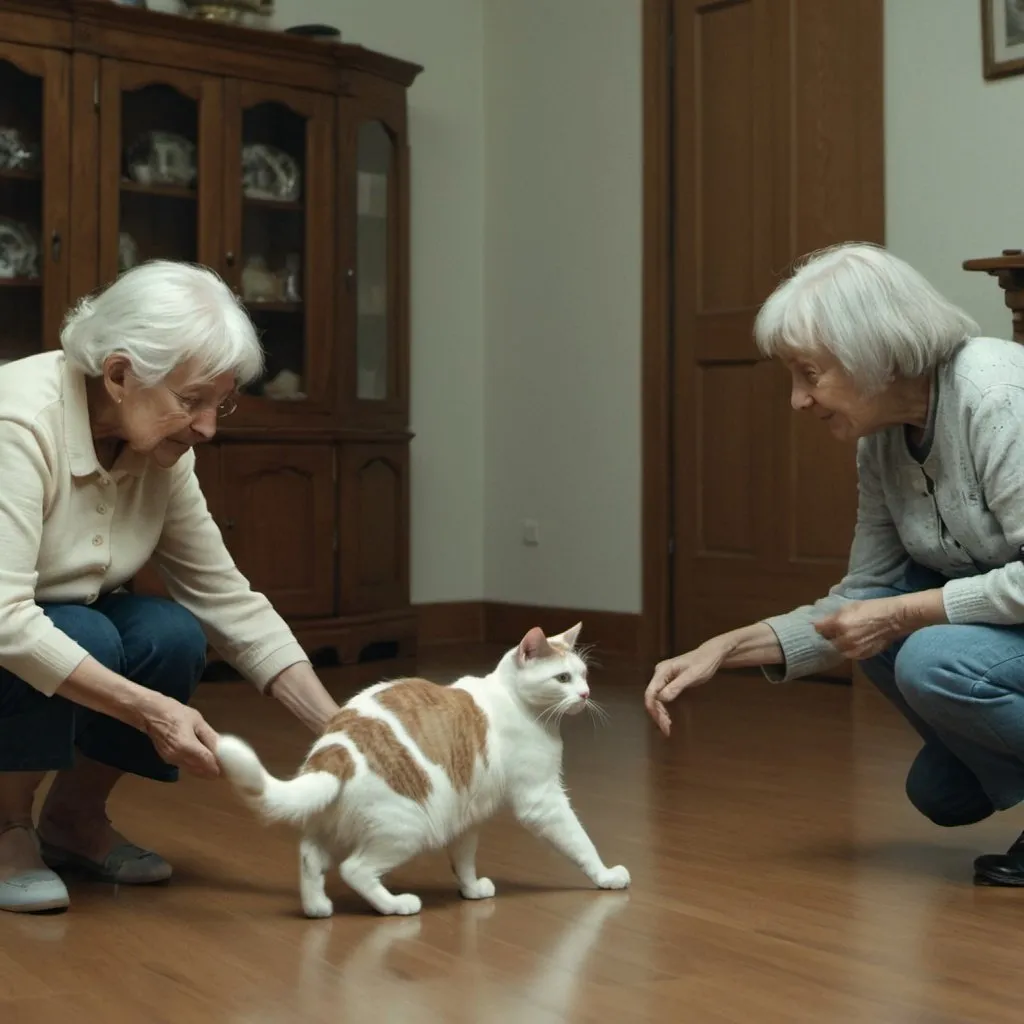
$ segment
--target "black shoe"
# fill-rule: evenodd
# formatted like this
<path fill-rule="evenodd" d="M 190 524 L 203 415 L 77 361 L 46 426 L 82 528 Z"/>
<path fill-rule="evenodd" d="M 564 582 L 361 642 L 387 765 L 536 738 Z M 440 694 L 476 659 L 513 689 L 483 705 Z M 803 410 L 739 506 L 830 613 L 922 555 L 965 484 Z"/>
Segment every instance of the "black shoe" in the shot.
<path fill-rule="evenodd" d="M 1011 887 L 1024 887 L 1024 833 L 1022 833 L 1005 854 L 991 854 L 979 856 L 974 862 L 974 884 L 979 885 Z"/>

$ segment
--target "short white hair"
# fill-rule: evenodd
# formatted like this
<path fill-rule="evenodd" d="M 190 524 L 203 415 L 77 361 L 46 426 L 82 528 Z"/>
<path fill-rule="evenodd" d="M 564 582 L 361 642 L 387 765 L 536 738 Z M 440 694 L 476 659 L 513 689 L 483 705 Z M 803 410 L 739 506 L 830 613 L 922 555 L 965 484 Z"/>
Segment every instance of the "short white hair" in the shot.
<path fill-rule="evenodd" d="M 823 349 L 838 361 L 866 395 L 883 391 L 894 379 L 919 377 L 951 357 L 964 341 L 980 332 L 978 324 L 964 311 L 947 300 L 916 269 L 881 246 L 868 243 L 842 243 L 808 255 L 792 276 L 778 286 L 761 308 L 754 323 L 755 344 L 767 358 L 784 353 L 810 355 Z"/>
<path fill-rule="evenodd" d="M 91 377 L 102 376 L 105 359 L 117 353 L 128 358 L 135 374 L 146 388 L 157 385 L 185 361 L 194 360 L 197 380 L 208 380 L 230 371 L 241 386 L 258 378 L 263 371 L 264 355 L 253 324 L 242 304 L 217 274 L 205 267 L 182 262 L 152 260 L 128 270 L 102 291 L 79 302 L 66 316 L 61 332 L 61 344 L 69 362 Z"/>

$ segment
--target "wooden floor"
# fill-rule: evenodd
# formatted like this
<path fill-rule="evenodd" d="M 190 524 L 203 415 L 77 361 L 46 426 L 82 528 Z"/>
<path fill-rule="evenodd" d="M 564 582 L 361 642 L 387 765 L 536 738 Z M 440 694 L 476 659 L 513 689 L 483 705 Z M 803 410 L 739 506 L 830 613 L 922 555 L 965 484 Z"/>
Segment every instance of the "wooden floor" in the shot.
<path fill-rule="evenodd" d="M 479 865 L 499 886 L 494 902 L 461 902 L 443 855 L 423 857 L 393 876 L 424 897 L 424 913 L 417 919 L 379 919 L 335 881 L 336 915 L 329 921 L 307 921 L 298 910 L 295 842 L 284 829 L 267 831 L 250 818 L 221 783 L 184 782 L 171 787 L 128 780 L 116 796 L 112 816 L 125 833 L 171 858 L 177 874 L 167 887 L 134 890 L 74 882 L 70 913 L 43 918 L 0 914 L 0 1020 L 7 1024 L 266 1024 L 326 1022 L 379 1024 L 596 1022 L 954 1024 L 1020 1023 L 1024 1016 L 1024 893 L 972 887 L 970 861 L 978 852 L 1004 848 L 1023 826 L 1024 814 L 1011 813 L 969 830 L 943 831 L 916 817 L 902 794 L 902 777 L 915 745 L 909 731 L 873 693 L 817 683 L 776 687 L 747 676 L 697 690 L 678 710 L 674 738 L 666 743 L 647 725 L 640 700 L 647 666 L 595 671 L 595 695 L 613 715 L 607 727 L 577 719 L 567 723 L 567 781 L 583 820 L 608 864 L 626 863 L 634 880 L 628 893 L 593 892 L 573 868 L 503 819 L 484 834 Z M 243 684 L 209 684 L 197 702 L 214 726 L 249 737 L 277 770 L 293 768 L 307 740 L 299 726 Z M 452 660 L 434 657 L 422 666 L 441 681 L 454 675 Z"/>

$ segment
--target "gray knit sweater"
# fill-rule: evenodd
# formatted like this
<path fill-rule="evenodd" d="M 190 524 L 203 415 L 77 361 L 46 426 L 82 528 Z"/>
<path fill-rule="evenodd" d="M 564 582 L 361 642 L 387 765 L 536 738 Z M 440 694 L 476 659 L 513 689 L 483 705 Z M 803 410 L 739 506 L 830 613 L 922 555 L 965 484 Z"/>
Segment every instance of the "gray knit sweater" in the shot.
<path fill-rule="evenodd" d="M 857 455 L 859 493 L 857 523 L 846 576 L 822 600 L 765 620 L 778 637 L 785 658 L 785 666 L 770 666 L 764 672 L 775 682 L 817 673 L 842 661 L 830 643 L 818 636 L 811 623 L 833 612 L 863 589 L 898 581 L 910 559 L 949 578 L 943 589 L 945 610 L 950 623 L 1024 624 L 1024 562 L 1020 561 L 1024 542 L 1024 346 L 1000 339 L 973 338 L 936 371 L 937 401 L 933 399 L 931 444 L 923 463 L 916 461 L 908 447 L 903 426 L 887 428 L 859 441 Z"/>

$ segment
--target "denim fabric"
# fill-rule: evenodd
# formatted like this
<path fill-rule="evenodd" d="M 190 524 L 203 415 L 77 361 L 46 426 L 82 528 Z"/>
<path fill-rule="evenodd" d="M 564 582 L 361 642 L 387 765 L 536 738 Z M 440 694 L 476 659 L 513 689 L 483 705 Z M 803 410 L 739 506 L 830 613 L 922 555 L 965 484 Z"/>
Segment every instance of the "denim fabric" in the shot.
<path fill-rule="evenodd" d="M 911 767 L 906 781 L 907 796 L 920 812 L 939 825 L 954 826 L 974 823 L 1024 800 L 1024 626 L 954 625 L 928 626 L 899 641 L 880 654 L 860 664 L 868 677 L 924 739 L 924 745 Z M 861 591 L 852 596 L 861 599 L 891 596 L 942 587 L 945 577 L 912 563 L 901 581 L 893 586 Z"/>
<path fill-rule="evenodd" d="M 42 604 L 45 614 L 104 666 L 151 690 L 187 703 L 191 699 L 205 666 L 207 640 L 196 618 L 181 606 L 162 598 L 121 592 L 106 595 L 93 604 Z M 72 767 L 75 748 L 94 760 L 133 774 L 160 781 L 176 781 L 179 772 L 160 758 L 148 737 L 135 728 L 56 696 L 48 697 L 10 673 L 0 669 L 0 771 L 45 771 Z"/>

